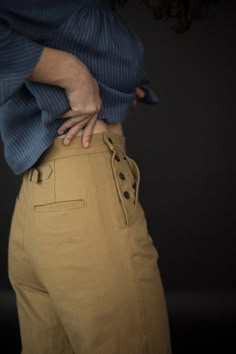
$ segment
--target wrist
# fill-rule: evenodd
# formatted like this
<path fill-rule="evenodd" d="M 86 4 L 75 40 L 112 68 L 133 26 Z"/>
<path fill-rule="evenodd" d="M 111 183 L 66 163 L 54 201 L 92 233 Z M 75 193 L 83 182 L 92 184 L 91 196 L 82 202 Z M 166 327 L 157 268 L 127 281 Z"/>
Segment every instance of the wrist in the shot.
<path fill-rule="evenodd" d="M 27 80 L 58 86 L 64 88 L 71 87 L 78 77 L 80 72 L 85 65 L 74 55 L 68 52 L 54 48 L 44 47 L 44 48 L 38 62 L 31 73 L 28 77 Z"/>
<path fill-rule="evenodd" d="M 65 89 L 72 89 L 75 85 L 76 87 L 76 82 L 78 82 L 78 76 L 82 70 L 83 64 L 77 57 L 70 53 L 66 52 L 64 58 L 61 62 L 60 64 L 60 68 L 58 68 L 58 73 L 55 77 L 55 80 L 54 85 L 58 86 Z"/>

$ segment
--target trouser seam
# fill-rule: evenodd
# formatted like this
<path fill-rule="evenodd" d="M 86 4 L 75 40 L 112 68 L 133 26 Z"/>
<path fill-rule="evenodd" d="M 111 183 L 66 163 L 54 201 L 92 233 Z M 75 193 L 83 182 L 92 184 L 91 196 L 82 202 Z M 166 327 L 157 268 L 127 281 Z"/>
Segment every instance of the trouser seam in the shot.
<path fill-rule="evenodd" d="M 140 282 L 140 280 L 137 276 L 136 274 L 135 263 L 133 257 L 133 248 L 131 244 L 130 239 L 129 230 L 130 226 L 128 225 L 126 228 L 128 238 L 128 242 L 131 253 L 130 255 L 131 261 L 133 266 L 132 269 L 134 273 L 137 286 L 137 295 L 141 301 L 142 303 L 142 308 L 143 324 L 142 328 L 145 339 L 146 347 L 145 354 L 149 354 L 150 352 L 149 348 L 148 335 L 148 327 L 147 323 L 146 314 L 144 303 L 144 300 L 142 294 L 142 290 Z"/>

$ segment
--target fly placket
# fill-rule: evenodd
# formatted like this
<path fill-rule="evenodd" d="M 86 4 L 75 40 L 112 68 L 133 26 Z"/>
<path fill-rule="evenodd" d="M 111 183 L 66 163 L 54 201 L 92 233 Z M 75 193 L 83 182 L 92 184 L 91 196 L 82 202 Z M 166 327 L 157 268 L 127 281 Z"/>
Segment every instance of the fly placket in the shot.
<path fill-rule="evenodd" d="M 134 216 L 139 196 L 140 172 L 138 167 L 135 161 L 128 156 L 124 151 L 117 146 L 113 144 L 112 138 L 105 134 L 104 138 L 109 147 L 112 152 L 111 157 L 111 163 L 114 179 L 121 204 L 124 213 L 126 226 L 131 224 Z"/>
<path fill-rule="evenodd" d="M 133 219 L 136 209 L 139 198 L 139 194 L 140 178 L 140 172 L 139 168 L 134 159 L 130 158 L 129 156 L 125 155 L 128 162 L 133 175 L 132 187 L 134 190 L 134 206 L 133 211 L 131 215 L 129 223 L 131 223 Z"/>

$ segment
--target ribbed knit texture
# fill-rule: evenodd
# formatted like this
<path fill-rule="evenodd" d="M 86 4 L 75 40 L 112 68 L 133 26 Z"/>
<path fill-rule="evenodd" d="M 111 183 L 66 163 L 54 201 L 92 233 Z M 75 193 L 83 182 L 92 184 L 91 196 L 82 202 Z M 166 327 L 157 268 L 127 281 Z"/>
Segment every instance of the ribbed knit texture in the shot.
<path fill-rule="evenodd" d="M 103 106 L 98 115 L 98 119 L 103 119 L 108 122 L 121 122 L 126 119 L 129 109 L 135 97 L 135 87 L 139 86 L 143 88 L 146 94 L 143 103 L 157 103 L 160 99 L 149 86 L 150 82 L 146 77 L 144 65 L 144 49 L 142 41 L 117 12 L 115 6 L 115 0 L 6 0 L 4 5 L 0 4 L 0 131 L 2 140 L 4 144 L 4 156 L 9 166 L 16 175 L 21 174 L 34 165 L 43 152 L 50 146 L 58 135 L 57 130 L 67 119 L 56 118 L 71 108 L 64 89 L 59 87 L 26 80 L 38 62 L 44 46 L 66 51 L 71 53 L 83 61 L 97 81 Z"/>

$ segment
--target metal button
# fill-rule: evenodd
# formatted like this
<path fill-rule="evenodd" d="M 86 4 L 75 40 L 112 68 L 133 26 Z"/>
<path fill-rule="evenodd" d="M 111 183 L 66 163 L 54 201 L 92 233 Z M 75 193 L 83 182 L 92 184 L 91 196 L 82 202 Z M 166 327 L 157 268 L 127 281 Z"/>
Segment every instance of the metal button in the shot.
<path fill-rule="evenodd" d="M 120 171 L 119 176 L 123 181 L 125 179 L 125 175 L 121 172 Z"/>
<path fill-rule="evenodd" d="M 124 191 L 124 193 L 123 193 L 125 197 L 125 198 L 129 199 L 130 197 L 130 195 L 128 191 Z"/>
<path fill-rule="evenodd" d="M 120 159 L 118 155 L 115 155 L 115 159 L 118 161 L 120 161 Z"/>

